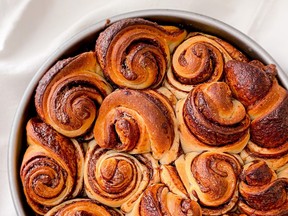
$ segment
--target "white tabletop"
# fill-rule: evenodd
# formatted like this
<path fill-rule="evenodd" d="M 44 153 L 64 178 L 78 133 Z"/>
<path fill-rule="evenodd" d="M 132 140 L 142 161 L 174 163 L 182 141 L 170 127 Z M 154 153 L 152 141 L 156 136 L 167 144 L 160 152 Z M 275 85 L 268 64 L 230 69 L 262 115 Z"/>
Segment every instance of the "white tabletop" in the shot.
<path fill-rule="evenodd" d="M 10 194 L 7 171 L 7 155 L 9 135 L 16 109 L 26 87 L 37 70 L 48 55 L 73 34 L 98 21 L 125 12 L 144 9 L 177 9 L 200 13 L 221 20 L 248 35 L 264 48 L 276 61 L 287 74 L 288 72 L 288 30 L 287 25 L 288 15 L 287 11 L 288 1 L 284 0 L 183 0 L 143 0 L 139 1 L 131 0 L 58 0 L 0 0 L 0 98 L 2 99 L 0 111 L 0 156 L 1 160 L 0 167 L 0 209 L 1 215 L 16 215 Z"/>

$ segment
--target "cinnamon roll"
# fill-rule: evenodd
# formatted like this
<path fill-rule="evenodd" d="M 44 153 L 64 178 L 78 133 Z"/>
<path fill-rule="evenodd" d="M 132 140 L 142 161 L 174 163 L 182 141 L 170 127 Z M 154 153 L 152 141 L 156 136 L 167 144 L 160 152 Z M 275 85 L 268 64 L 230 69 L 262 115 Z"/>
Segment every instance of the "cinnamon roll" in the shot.
<path fill-rule="evenodd" d="M 198 203 L 192 200 L 183 198 L 169 191 L 169 190 L 164 184 L 158 183 L 160 184 L 155 184 L 150 186 L 144 191 L 142 195 L 133 209 L 130 213 L 126 214 L 128 216 L 156 216 L 173 215 L 186 216 L 190 215 L 201 216 L 202 212 L 200 207 Z"/>
<path fill-rule="evenodd" d="M 174 49 L 186 36 L 186 31 L 173 26 L 162 26 L 150 21 L 139 18 L 131 18 L 119 21 L 106 28 L 99 36 L 96 42 L 96 51 L 99 62 L 104 72 L 105 77 L 119 87 L 125 87 L 135 89 L 153 88 L 160 85 L 165 75 L 170 63 L 170 54 Z"/>
<path fill-rule="evenodd" d="M 269 167 L 265 161 L 261 160 L 255 160 L 245 166 L 241 176 L 241 181 L 239 187 L 239 191 L 242 198 L 239 202 L 239 206 L 240 210 L 249 215 L 261 216 L 266 215 L 281 216 L 288 215 L 288 175 L 282 177 L 278 177 L 276 173 Z"/>
<path fill-rule="evenodd" d="M 248 162 L 256 158 L 265 159 L 274 170 L 284 165 L 288 162 L 288 94 L 286 90 L 278 84 L 276 77 L 277 71 L 275 65 L 264 65 L 260 62 L 255 60 L 248 63 L 245 63 L 237 61 L 231 61 L 227 63 L 225 71 L 226 76 L 226 80 L 236 98 L 246 106 L 249 115 L 251 119 L 250 134 L 251 132 L 251 139 L 246 148 L 241 154 L 244 160 Z"/>
<path fill-rule="evenodd" d="M 241 164 L 239 160 L 239 157 L 224 153 L 208 152 L 200 153 L 193 152 L 180 156 L 175 162 L 176 168 L 183 183 L 191 199 L 197 200 L 202 207 L 203 215 L 221 215 L 227 213 L 234 208 L 238 200 L 238 178 L 241 172 Z"/>
<path fill-rule="evenodd" d="M 105 98 L 100 108 L 98 117 L 95 124 L 94 131 L 94 136 L 98 144 L 103 148 L 108 148 L 120 151 L 124 151 L 133 154 L 138 154 L 152 152 L 153 157 L 163 163 L 168 164 L 175 160 L 178 155 L 179 147 L 179 135 L 178 135 L 176 118 L 172 107 L 167 98 L 161 94 L 153 90 L 139 90 L 121 89 L 115 91 Z"/>
<path fill-rule="evenodd" d="M 90 199 L 82 198 L 77 198 L 79 199 L 74 199 L 67 201 L 66 201 L 50 210 L 45 216 L 67 216 L 65 215 L 74 216 L 86 215 L 101 216 L 122 216 L 123 214 L 119 211 L 118 210 L 101 205 L 95 201 Z"/>
<path fill-rule="evenodd" d="M 121 153 L 111 150 L 100 148 L 94 140 L 89 145 L 85 161 L 84 178 L 85 190 L 89 198 L 96 200 L 101 203 L 111 207 L 120 207 L 123 212 L 130 212 L 134 204 L 138 198 L 146 188 L 148 185 L 159 182 L 158 162 L 149 154 L 137 155 L 133 156 L 126 153 Z"/>
<path fill-rule="evenodd" d="M 27 141 L 29 145 L 25 153 L 20 170 L 20 175 L 25 195 L 28 203 L 35 212 L 40 215 L 44 215 L 49 210 L 53 207 L 70 198 L 76 197 L 82 191 L 83 183 L 84 153 L 76 140 L 70 140 L 57 132 L 47 124 L 36 118 L 31 118 L 27 124 Z"/>
<path fill-rule="evenodd" d="M 178 99 L 185 97 L 194 86 L 202 83 L 218 81 L 222 79 L 225 63 L 231 59 L 235 59 L 241 61 L 248 61 L 247 57 L 230 44 L 214 36 L 197 32 L 189 34 L 185 41 L 178 46 L 173 54 L 171 68 L 168 70 L 165 85 L 174 92 Z"/>
<path fill-rule="evenodd" d="M 74 57 L 59 61 L 50 69 L 45 74 L 40 81 L 36 90 L 35 99 L 35 105 L 38 115 L 48 124 L 60 133 L 69 137 L 76 137 L 85 134 L 90 129 L 94 122 L 96 117 L 98 107 L 106 96 L 112 91 L 112 88 L 101 75 L 101 71 L 94 52 L 86 52 Z"/>
<path fill-rule="evenodd" d="M 206 150 L 216 150 L 221 152 L 238 153 L 245 147 L 249 139 L 249 127 L 250 121 L 249 117 L 246 113 L 244 106 L 240 102 L 233 98 L 228 85 L 223 82 L 213 82 L 199 85 L 190 92 L 187 97 L 181 100 L 177 104 L 176 109 L 180 132 L 181 145 L 185 153 L 193 151 L 200 152 Z"/>

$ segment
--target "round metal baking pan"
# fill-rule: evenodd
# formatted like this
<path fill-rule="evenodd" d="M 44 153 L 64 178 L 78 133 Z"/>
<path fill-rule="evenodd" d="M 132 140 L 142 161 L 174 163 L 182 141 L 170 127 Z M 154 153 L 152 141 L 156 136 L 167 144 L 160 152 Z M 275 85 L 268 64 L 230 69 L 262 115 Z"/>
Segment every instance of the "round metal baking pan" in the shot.
<path fill-rule="evenodd" d="M 22 98 L 15 116 L 9 139 L 8 166 L 10 189 L 15 208 L 18 215 L 34 215 L 27 203 L 23 191 L 19 173 L 21 163 L 26 147 L 26 134 L 25 129 L 26 123 L 30 117 L 35 116 L 35 109 L 33 105 L 34 91 L 39 81 L 45 72 L 58 60 L 87 50 L 93 50 L 97 36 L 101 30 L 109 24 L 122 19 L 133 17 L 140 17 L 155 21 L 161 24 L 166 24 L 179 25 L 192 31 L 199 31 L 217 36 L 227 41 L 247 55 L 251 59 L 257 59 L 266 64 L 276 64 L 278 71 L 278 77 L 283 86 L 288 89 L 288 77 L 270 55 L 254 41 L 244 34 L 232 27 L 222 22 L 206 16 L 190 12 L 162 9 L 158 10 L 146 10 L 127 13 L 119 15 L 97 22 L 86 29 L 78 33 L 73 36 L 61 46 L 47 59 L 36 73 L 27 88 Z"/>

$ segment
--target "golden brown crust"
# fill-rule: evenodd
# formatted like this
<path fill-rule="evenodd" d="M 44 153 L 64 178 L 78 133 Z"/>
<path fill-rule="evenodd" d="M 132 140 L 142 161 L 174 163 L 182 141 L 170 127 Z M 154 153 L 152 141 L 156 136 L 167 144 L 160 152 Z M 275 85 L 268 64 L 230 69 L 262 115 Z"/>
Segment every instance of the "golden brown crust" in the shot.
<path fill-rule="evenodd" d="M 111 207 L 120 207 L 125 212 L 130 212 L 135 202 L 148 185 L 159 182 L 158 162 L 149 154 L 140 155 L 135 157 L 125 153 L 119 153 L 112 150 L 104 149 L 100 148 L 94 140 L 92 144 L 90 142 L 85 161 L 84 177 L 85 191 L 90 198 Z"/>
<path fill-rule="evenodd" d="M 238 200 L 238 180 L 241 170 L 241 165 L 237 158 L 229 154 L 212 152 L 196 153 L 192 152 L 181 156 L 175 161 L 176 168 L 185 187 L 191 199 L 196 199 L 200 204 L 204 215 L 221 215 L 228 212 L 234 208 Z"/>
<path fill-rule="evenodd" d="M 167 78 L 165 84 L 172 91 L 173 91 L 178 98 L 182 98 L 186 94 L 195 86 L 201 83 L 220 81 L 223 76 L 224 67 L 227 61 L 234 59 L 241 61 L 248 61 L 247 57 L 230 44 L 214 36 L 197 32 L 194 33 L 190 33 L 186 39 L 178 46 L 173 54 L 171 65 L 172 69 L 167 72 Z"/>
<path fill-rule="evenodd" d="M 112 90 L 111 86 L 97 73 L 100 73 L 98 64 L 94 52 L 87 52 L 74 57 L 59 61 L 42 77 L 37 87 L 35 97 L 35 106 L 38 114 L 45 122 L 51 125 L 54 129 L 68 137 L 75 137 L 85 134 L 91 127 L 95 119 L 98 106 L 102 101 Z"/>
<path fill-rule="evenodd" d="M 287 92 L 284 98 L 279 104 L 277 108 L 268 113 L 252 121 L 251 126 L 251 141 L 258 144 L 259 146 L 269 148 L 274 148 L 281 147 L 283 144 L 288 143 L 288 96 Z M 282 154 L 288 154 L 288 147 L 284 153 Z"/>
<path fill-rule="evenodd" d="M 186 31 L 172 26 L 167 27 L 139 18 L 131 18 L 116 22 L 104 30 L 99 36 L 96 42 L 96 49 L 97 57 L 103 70 L 104 70 L 105 77 L 118 86 L 136 89 L 141 89 L 157 87 L 162 81 L 165 75 L 170 62 L 170 53 L 174 48 L 178 44 L 186 37 Z"/>
<path fill-rule="evenodd" d="M 277 71 L 274 64 L 265 66 L 259 61 L 252 61 L 248 63 L 233 61 L 229 61 L 226 66 L 225 73 L 225 77 L 228 84 L 233 92 L 234 96 L 244 104 L 247 108 L 248 113 L 252 119 L 250 129 L 251 139 L 242 155 L 247 158 L 258 158 L 267 159 L 268 164 L 274 164 L 275 170 L 288 162 L 288 95 L 287 91 L 279 85 L 275 77 Z"/>
<path fill-rule="evenodd" d="M 245 163 L 253 162 L 252 161 L 261 159 L 266 161 L 265 162 L 274 170 L 276 170 L 284 166 L 288 163 L 288 154 L 287 154 L 282 155 L 282 149 L 283 148 L 262 148 L 250 141 L 249 141 L 246 147 L 240 154 L 240 155 L 242 159 Z M 283 156 L 278 157 L 275 155 L 281 155 Z M 287 148 L 286 144 L 283 149 Z"/>
<path fill-rule="evenodd" d="M 56 132 L 55 130 L 45 123 L 38 119 L 32 118 L 27 124 L 27 139 L 29 146 L 26 151 L 22 162 L 20 174 L 25 194 L 27 201 L 33 210 L 39 214 L 43 215 L 51 208 L 70 198 L 77 196 L 81 192 L 83 183 L 83 176 L 84 156 L 81 148 L 75 140 L 73 142 L 69 139 Z"/>
<path fill-rule="evenodd" d="M 74 199 L 67 201 L 64 202 L 50 210 L 49 212 L 44 215 L 47 216 L 64 216 L 69 214 L 71 216 L 87 215 L 100 216 L 122 216 L 123 214 L 119 211 L 118 210 L 101 205 L 95 201 L 90 199 L 78 198 L 79 199 Z"/>
<path fill-rule="evenodd" d="M 151 90 L 138 90 L 120 89 L 110 94 L 103 102 L 99 111 L 99 115 L 94 128 L 94 137 L 97 138 L 97 143 L 103 148 L 107 148 L 129 152 L 134 154 L 152 152 L 153 157 L 156 159 L 160 159 L 164 163 L 169 163 L 176 159 L 178 153 L 179 143 L 179 139 L 177 134 L 176 119 L 173 109 L 167 99 L 155 91 Z"/>
<path fill-rule="evenodd" d="M 263 161 L 255 161 L 250 164 L 246 165 L 243 171 L 242 176 L 242 180 L 239 186 L 239 190 L 242 198 L 239 202 L 239 206 L 240 210 L 249 215 L 253 215 L 257 216 L 264 215 L 276 215 L 274 216 L 287 215 L 288 213 L 288 192 L 287 188 L 288 184 L 288 178 L 278 178 L 275 172 Z"/>
<path fill-rule="evenodd" d="M 165 184 L 169 189 L 172 192 L 183 198 L 187 198 L 189 197 L 187 192 L 183 184 L 177 171 L 175 166 L 169 165 L 161 165 L 160 170 L 160 174 L 161 182 Z"/>
<path fill-rule="evenodd" d="M 150 186 L 145 190 L 135 206 L 132 211 L 127 216 L 160 216 L 165 215 L 170 216 L 174 215 L 185 216 L 192 215 L 199 216 L 203 215 L 201 209 L 197 202 L 192 200 L 183 198 L 169 191 L 167 187 L 163 184 L 159 183 L 160 184 L 155 184 Z"/>
<path fill-rule="evenodd" d="M 230 91 L 227 85 L 223 82 L 216 82 L 214 83 L 202 84 L 192 90 L 184 101 L 180 101 L 177 110 L 177 117 L 179 122 L 181 142 L 184 152 L 217 149 L 220 151 L 238 153 L 244 148 L 248 141 L 249 137 L 249 129 L 250 120 L 242 104 L 238 100 L 233 99 Z"/>
<path fill-rule="evenodd" d="M 226 81 L 230 87 L 234 94 L 237 99 L 241 101 L 244 105 L 248 107 L 254 104 L 258 101 L 262 99 L 268 92 L 272 85 L 272 81 L 275 77 L 276 73 L 276 69 L 275 65 L 271 65 L 265 66 L 261 63 L 257 61 L 252 61 L 248 63 L 246 62 L 242 62 L 234 60 L 230 60 L 232 61 L 227 62 L 225 69 L 225 77 Z"/>

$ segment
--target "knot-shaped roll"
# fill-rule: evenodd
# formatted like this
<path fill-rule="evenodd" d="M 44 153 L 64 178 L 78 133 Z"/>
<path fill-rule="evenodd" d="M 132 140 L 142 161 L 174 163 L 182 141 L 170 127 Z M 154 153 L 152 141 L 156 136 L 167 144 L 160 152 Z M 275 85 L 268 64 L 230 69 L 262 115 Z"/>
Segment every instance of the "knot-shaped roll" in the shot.
<path fill-rule="evenodd" d="M 88 196 L 92 199 L 111 207 L 120 207 L 123 212 L 130 212 L 135 202 L 148 185 L 159 182 L 158 162 L 149 154 L 137 155 L 133 156 L 125 153 L 121 153 L 111 150 L 100 148 L 93 140 L 89 145 L 85 160 L 84 178 L 85 190 Z"/>
<path fill-rule="evenodd" d="M 176 48 L 174 53 L 173 53 L 171 69 L 167 72 L 166 86 L 173 91 L 178 98 L 183 98 L 195 86 L 202 83 L 218 81 L 222 79 L 225 63 L 232 59 L 236 59 L 240 61 L 247 61 L 247 57 L 230 44 L 214 36 L 213 36 L 196 32 L 194 33 L 190 33 L 186 39 Z"/>
<path fill-rule="evenodd" d="M 192 200 L 187 198 L 183 198 L 173 193 L 162 183 L 158 183 L 150 186 L 146 189 L 138 200 L 133 209 L 130 213 L 126 214 L 128 216 L 155 216 L 153 215 L 162 216 L 170 215 L 185 216 L 191 215 L 196 216 L 202 216 L 202 211 L 198 203 Z"/>
<path fill-rule="evenodd" d="M 45 216 L 79 216 L 81 215 L 86 216 L 84 215 L 90 216 L 88 215 L 95 216 L 122 216 L 123 214 L 119 211 L 118 210 L 101 205 L 95 201 L 90 199 L 84 198 L 78 198 L 76 199 L 72 199 L 68 201 L 66 201 L 57 206 L 56 206 L 49 211 Z"/>
<path fill-rule="evenodd" d="M 174 111 L 168 99 L 160 93 L 153 90 L 139 90 L 121 89 L 115 91 L 105 98 L 100 108 L 98 117 L 95 124 L 94 131 L 94 136 L 98 144 L 103 148 L 107 148 L 114 149 L 118 151 L 124 151 L 133 154 L 152 152 L 153 157 L 163 163 L 169 163 L 173 161 L 177 158 L 179 149 L 179 135 L 178 135 L 176 118 Z"/>
<path fill-rule="evenodd" d="M 192 152 L 181 156 L 175 161 L 176 168 L 183 183 L 191 199 L 196 199 L 202 207 L 203 215 L 222 215 L 234 208 L 238 200 L 238 178 L 241 172 L 241 164 L 236 155 L 232 155 L 225 153 L 208 152 L 200 153 Z"/>
<path fill-rule="evenodd" d="M 239 202 L 239 209 L 245 213 L 249 215 L 261 216 L 264 215 L 271 215 L 275 216 L 286 215 L 288 214 L 288 171 L 285 176 L 280 177 L 262 160 L 256 160 L 252 162 L 245 165 L 243 171 L 241 175 L 241 181 L 239 185 L 239 191 L 242 197 Z"/>
<path fill-rule="evenodd" d="M 245 147 L 249 139 L 249 127 L 250 121 L 249 117 L 246 113 L 244 106 L 237 100 L 232 97 L 232 94 L 227 84 L 223 82 L 213 82 L 199 85 L 190 92 L 187 97 L 178 102 L 176 108 L 178 123 L 179 123 L 181 144 L 185 153 L 193 151 L 215 150 L 223 152 L 238 153 Z"/>
<path fill-rule="evenodd" d="M 33 118 L 28 121 L 26 129 L 27 131 L 27 141 L 29 145 L 25 153 L 20 170 L 20 175 L 27 202 L 37 214 L 43 215 L 53 207 L 70 198 L 76 197 L 82 191 L 83 183 L 84 154 L 80 146 L 76 140 L 70 140 L 57 132 L 47 124 L 36 118 Z"/>
<path fill-rule="evenodd" d="M 131 18 L 116 22 L 104 30 L 99 36 L 96 42 L 96 51 L 99 62 L 104 72 L 105 77 L 115 84 L 120 87 L 125 87 L 135 89 L 153 88 L 159 85 L 162 81 L 170 64 L 170 53 L 186 36 L 186 31 L 173 26 L 162 26 L 150 21 L 139 18 Z"/>
<path fill-rule="evenodd" d="M 69 137 L 76 137 L 85 134 L 90 129 L 94 122 L 96 117 L 98 107 L 106 96 L 112 91 L 112 88 L 101 75 L 101 71 L 94 52 L 86 52 L 74 57 L 59 61 L 50 69 L 46 72 L 40 81 L 36 90 L 35 99 L 35 105 L 38 115 L 48 124 L 60 133 Z"/>
<path fill-rule="evenodd" d="M 269 65 L 265 66 L 260 62 L 255 60 L 248 63 L 245 63 L 237 61 L 229 61 L 226 66 L 225 71 L 225 78 L 235 97 L 246 106 L 249 115 L 251 119 L 251 124 L 250 129 L 251 139 L 242 155 L 248 162 L 252 158 L 261 158 L 266 160 L 273 169 L 276 169 L 282 166 L 288 162 L 288 94 L 286 90 L 278 84 L 276 77 L 277 71 L 275 65 Z"/>

